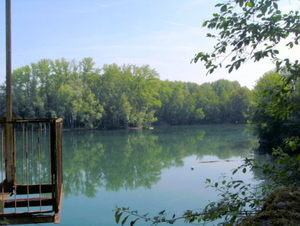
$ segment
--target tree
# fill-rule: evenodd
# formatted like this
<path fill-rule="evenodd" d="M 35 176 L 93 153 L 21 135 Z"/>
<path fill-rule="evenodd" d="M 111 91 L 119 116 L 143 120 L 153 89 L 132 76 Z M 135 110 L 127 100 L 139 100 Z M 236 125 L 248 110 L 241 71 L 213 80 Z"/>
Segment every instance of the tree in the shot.
<path fill-rule="evenodd" d="M 230 112 L 230 117 L 229 117 L 231 122 L 240 123 L 246 123 L 248 112 L 250 105 L 250 100 L 249 95 L 250 97 L 250 91 L 249 89 L 245 87 L 242 87 L 238 89 L 233 91 L 229 94 L 229 100 L 228 104 L 229 106 L 228 108 Z"/>
<path fill-rule="evenodd" d="M 288 119 L 291 113 L 300 106 L 297 100 L 293 102 L 289 101 L 291 94 L 295 92 L 295 85 L 299 79 L 300 71 L 300 66 L 298 60 L 291 62 L 290 58 L 281 59 L 278 47 L 279 43 L 285 39 L 288 41 L 285 48 L 292 48 L 299 43 L 300 35 L 300 17 L 298 11 L 292 11 L 285 13 L 280 10 L 277 3 L 280 0 L 231 0 L 227 2 L 215 5 L 220 8 L 220 12 L 213 14 L 213 19 L 204 21 L 203 26 L 210 29 L 214 29 L 219 31 L 218 35 L 211 34 L 207 34 L 208 37 L 214 38 L 218 38 L 218 41 L 211 54 L 200 52 L 193 58 L 193 62 L 203 61 L 209 73 L 213 73 L 215 69 L 222 66 L 227 60 L 226 67 L 229 73 L 234 69 L 238 70 L 243 63 L 251 59 L 256 62 L 268 57 L 275 62 L 274 66 L 278 72 L 284 72 L 283 82 L 276 84 L 276 89 L 271 90 L 261 90 L 266 94 L 271 101 L 266 109 L 269 115 L 274 115 L 274 119 Z"/>
<path fill-rule="evenodd" d="M 196 109 L 202 108 L 203 111 L 205 115 L 204 119 L 205 123 L 218 123 L 220 122 L 220 118 L 219 116 L 220 112 L 219 105 L 219 98 L 217 94 L 209 83 L 203 83 L 199 88 L 194 94 L 195 101 L 195 105 Z"/>
<path fill-rule="evenodd" d="M 0 111 L 0 117 L 2 118 L 6 117 L 6 89 L 5 85 L 0 85 L 0 106 L 3 106 Z"/>
<path fill-rule="evenodd" d="M 131 73 L 129 73 L 131 82 L 130 89 L 130 95 L 129 95 L 132 108 L 132 111 L 129 123 L 134 126 L 139 126 L 143 125 L 149 126 L 149 122 L 153 122 L 157 120 L 154 116 L 156 106 L 157 107 L 161 107 L 161 102 L 158 97 L 159 97 L 158 91 L 160 83 L 159 82 L 159 76 L 157 72 L 153 69 L 152 69 L 147 65 L 140 67 L 130 66 Z"/>
<path fill-rule="evenodd" d="M 266 93 L 277 93 L 279 90 L 280 84 L 283 84 L 284 75 L 271 71 L 269 72 L 264 74 L 264 76 L 259 79 L 253 91 L 253 99 L 251 115 L 251 129 L 253 133 L 259 137 L 261 141 L 270 145 L 276 146 L 280 146 L 284 145 L 286 139 L 295 135 L 298 135 L 300 131 L 299 127 L 300 125 L 299 119 L 300 113 L 300 109 L 296 108 L 290 113 L 287 119 L 276 118 L 276 115 L 272 114 L 273 110 L 272 108 L 275 100 L 269 95 L 266 95 Z M 291 106 L 295 102 L 299 101 L 300 96 L 299 92 L 290 93 L 284 94 L 279 93 L 279 95 L 286 95 L 285 100 L 286 98 L 285 106 Z M 299 80 L 294 85 L 295 89 L 299 90 Z"/>
<path fill-rule="evenodd" d="M 36 85 L 34 84 L 36 80 L 31 78 L 31 70 L 29 66 L 24 67 L 14 71 L 12 75 L 13 91 L 13 100 L 15 103 L 13 107 L 13 114 L 19 116 L 23 118 L 27 117 L 28 118 L 33 118 L 35 115 L 35 111 L 34 103 L 36 103 L 37 96 L 36 89 Z"/>

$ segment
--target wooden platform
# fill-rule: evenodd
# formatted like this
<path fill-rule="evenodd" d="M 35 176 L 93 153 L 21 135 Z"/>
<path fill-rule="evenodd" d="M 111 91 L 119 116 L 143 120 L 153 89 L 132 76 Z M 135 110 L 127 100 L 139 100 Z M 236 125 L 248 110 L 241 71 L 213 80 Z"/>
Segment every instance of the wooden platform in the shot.
<path fill-rule="evenodd" d="M 61 206 L 63 194 L 62 141 L 62 119 L 25 119 L 13 118 L 11 122 L 4 119 L 0 119 L 0 152 L 1 171 L 0 176 L 2 181 L 0 184 L 0 225 L 32 224 L 41 223 L 59 223 L 60 220 Z M 11 126 L 13 130 L 13 135 L 12 137 L 13 145 L 11 150 L 4 147 L 6 134 L 5 133 L 7 125 Z M 12 152 L 11 165 L 7 159 L 8 149 Z"/>
<path fill-rule="evenodd" d="M 54 211 L 54 206 L 56 206 L 57 200 L 52 197 L 53 185 L 51 184 L 44 184 L 40 185 L 17 185 L 15 189 L 16 193 L 3 200 L 4 210 L 0 215 L 0 225 L 4 224 L 15 225 L 20 224 L 53 223 L 59 223 L 63 191 L 60 192 L 61 196 L 57 197 L 59 201 L 58 211 Z M 14 208 L 26 208 L 25 212 L 9 212 L 9 210 Z M 29 209 L 33 207 L 37 208 L 40 207 L 39 210 L 32 211 L 28 211 L 27 208 Z M 0 196 L 4 196 L 6 197 L 8 193 L 0 194 Z M 35 195 L 40 197 L 29 197 L 29 193 L 30 196 Z M 45 206 L 49 208 L 47 210 L 43 210 Z M 21 194 L 22 198 L 18 198 Z M 24 198 L 27 194 L 28 198 Z M 50 196 L 43 196 L 48 194 Z"/>

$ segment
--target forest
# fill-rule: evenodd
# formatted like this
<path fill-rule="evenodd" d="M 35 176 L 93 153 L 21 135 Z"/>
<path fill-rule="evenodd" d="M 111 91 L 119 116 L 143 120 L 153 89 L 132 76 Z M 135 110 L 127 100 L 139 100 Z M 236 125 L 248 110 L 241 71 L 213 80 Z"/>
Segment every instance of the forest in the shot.
<path fill-rule="evenodd" d="M 129 127 L 138 128 L 162 125 L 221 124 L 219 123 L 249 124 L 252 131 L 262 142 L 275 146 L 280 145 L 289 137 L 300 132 L 300 111 L 298 105 L 300 92 L 289 92 L 277 94 L 288 75 L 284 70 L 280 72 L 270 71 L 265 73 L 257 82 L 253 90 L 243 87 L 236 81 L 230 81 L 223 79 L 210 83 L 199 84 L 187 82 L 160 80 L 158 72 L 146 65 L 140 67 L 130 64 L 121 66 L 116 64 L 105 65 L 101 68 L 95 68 L 95 63 L 92 58 L 85 58 L 78 63 L 74 60 L 68 61 L 62 58 L 57 60 L 43 59 L 36 63 L 13 70 L 12 77 L 13 107 L 13 116 L 23 118 L 63 118 L 64 129 L 124 129 Z M 0 89 L 0 105 L 5 106 L 5 84 L 1 84 Z M 276 95 L 284 100 L 281 107 L 274 108 L 274 104 L 278 104 L 278 100 L 272 96 Z M 295 81 L 292 85 L 293 90 L 299 89 L 299 81 Z M 0 109 L 0 117 L 5 117 L 5 107 Z M 282 115 L 284 119 L 277 116 L 286 112 L 286 106 L 289 111 L 289 115 Z M 282 112 L 273 113 L 275 108 Z"/>
<path fill-rule="evenodd" d="M 219 80 L 215 82 L 199 85 L 195 83 L 174 81 L 161 81 L 158 72 L 146 65 L 140 67 L 133 65 L 119 65 L 115 64 L 105 65 L 101 68 L 95 68 L 95 63 L 92 58 L 85 58 L 79 62 L 71 61 L 62 58 L 57 60 L 43 59 L 36 63 L 24 66 L 13 71 L 12 76 L 13 108 L 13 116 L 23 118 L 40 118 L 45 117 L 53 118 L 60 117 L 64 119 L 64 128 L 117 129 L 131 127 L 149 127 L 153 125 L 179 125 L 225 123 L 246 123 L 251 100 L 251 92 L 247 87 L 242 87 L 237 81 Z M 5 83 L 0 88 L 0 105 L 5 106 Z M 5 117 L 5 107 L 0 109 L 0 117 Z"/>

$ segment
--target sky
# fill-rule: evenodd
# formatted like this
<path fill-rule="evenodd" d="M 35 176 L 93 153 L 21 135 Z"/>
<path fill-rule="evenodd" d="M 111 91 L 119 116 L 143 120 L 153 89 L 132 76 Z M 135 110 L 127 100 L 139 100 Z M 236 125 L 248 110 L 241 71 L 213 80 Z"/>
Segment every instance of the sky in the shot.
<path fill-rule="evenodd" d="M 224 79 L 232 81 L 238 81 L 242 86 L 246 86 L 251 89 L 255 86 L 257 80 L 265 73 L 275 68 L 274 64 L 269 59 L 258 63 L 247 62 L 240 69 L 229 74 L 226 69 L 218 69 L 213 74 L 207 75 L 203 63 L 191 64 L 191 59 L 199 52 L 211 52 L 216 42 L 206 37 L 206 33 L 212 32 L 201 26 L 204 21 L 211 18 L 213 13 L 218 12 L 214 5 L 223 0 L 91 0 L 11 0 L 12 14 L 12 70 L 35 63 L 42 59 L 49 59 L 53 60 L 64 58 L 69 61 L 74 59 L 78 62 L 87 56 L 93 58 L 97 68 L 101 68 L 104 64 L 133 64 L 139 66 L 148 65 L 159 73 L 161 80 L 192 82 L 199 84 Z M 0 2 L 0 84 L 5 83 L 5 1 Z M 300 5 L 298 0 L 281 0 L 282 9 L 288 10 L 292 9 L 298 10 Z M 280 51 L 283 57 L 297 58 L 300 51 L 299 47 L 289 50 L 283 47 Z"/>

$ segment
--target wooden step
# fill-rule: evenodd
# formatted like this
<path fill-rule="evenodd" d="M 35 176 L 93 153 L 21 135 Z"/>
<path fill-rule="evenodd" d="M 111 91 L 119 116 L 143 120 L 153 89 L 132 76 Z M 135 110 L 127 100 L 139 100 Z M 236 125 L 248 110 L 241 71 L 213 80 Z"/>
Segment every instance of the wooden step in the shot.
<path fill-rule="evenodd" d="M 52 184 L 46 184 L 38 185 L 40 184 L 37 184 L 33 185 L 17 185 L 16 187 L 16 191 L 17 195 L 25 195 L 29 191 L 28 195 L 29 194 L 49 193 L 52 193 Z"/>
<path fill-rule="evenodd" d="M 51 206 L 53 205 L 53 201 L 52 197 L 43 197 L 39 198 L 40 197 L 36 198 L 32 198 L 26 199 L 27 198 L 21 199 L 10 199 L 5 201 L 5 208 L 15 208 L 15 204 L 16 206 L 17 207 L 28 207 L 28 201 L 30 207 L 43 206 Z"/>
<path fill-rule="evenodd" d="M 55 215 L 51 214 L 50 215 L 48 214 L 52 212 L 46 211 L 43 211 L 39 212 L 35 212 L 37 213 L 32 212 L 28 213 L 14 213 L 0 214 L 0 221 L 7 222 L 11 225 L 29 224 L 48 223 L 53 223 L 54 221 Z"/>

